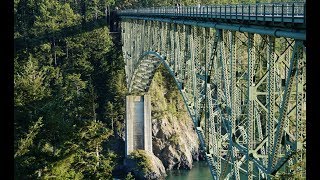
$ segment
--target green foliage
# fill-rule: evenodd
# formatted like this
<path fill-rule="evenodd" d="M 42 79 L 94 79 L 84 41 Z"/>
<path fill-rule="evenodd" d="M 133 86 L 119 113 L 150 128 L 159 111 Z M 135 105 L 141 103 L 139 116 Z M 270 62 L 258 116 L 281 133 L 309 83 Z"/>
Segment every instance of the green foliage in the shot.
<path fill-rule="evenodd" d="M 25 154 L 29 151 L 30 146 L 34 145 L 33 144 L 33 141 L 35 137 L 39 132 L 40 128 L 43 126 L 42 121 L 42 117 L 40 117 L 29 129 L 28 134 L 25 135 L 27 136 L 19 141 L 17 149 L 14 155 L 15 158 L 21 156 Z"/>
<path fill-rule="evenodd" d="M 24 106 L 32 102 L 41 100 L 46 97 L 50 96 L 51 92 L 50 91 L 49 85 L 46 81 L 46 79 L 45 75 L 47 72 L 45 68 L 40 68 L 37 61 L 30 55 L 27 62 L 21 67 L 23 68 L 19 68 L 19 71 L 16 71 L 14 81 L 14 95 L 15 105 L 20 106 Z"/>
<path fill-rule="evenodd" d="M 76 150 L 77 154 L 75 158 L 76 160 L 75 166 L 77 170 L 83 174 L 86 179 L 88 178 L 91 179 L 97 177 L 102 177 L 111 178 L 111 171 L 113 167 L 112 159 L 115 158 L 114 153 L 108 153 L 106 157 L 102 152 L 103 148 L 102 143 L 108 139 L 112 133 L 112 132 L 108 130 L 102 122 L 97 121 L 88 121 L 84 127 L 79 130 L 78 143 L 78 147 Z"/>
<path fill-rule="evenodd" d="M 135 180 L 134 176 L 130 173 L 132 172 L 129 172 L 126 177 L 125 180 Z"/>
<path fill-rule="evenodd" d="M 161 116 L 163 116 L 165 112 L 164 112 L 167 108 L 167 104 L 166 99 L 164 95 L 165 90 L 166 92 L 164 85 L 164 78 L 161 73 L 161 71 L 157 71 L 154 76 L 153 79 L 150 89 L 149 93 L 151 97 L 151 101 L 154 113 L 158 113 Z"/>
<path fill-rule="evenodd" d="M 83 179 L 83 174 L 82 174 L 74 169 L 73 170 L 72 164 L 74 163 L 75 159 L 74 160 L 74 155 L 71 155 L 61 160 L 56 162 L 51 165 L 52 166 L 50 170 L 46 169 L 43 170 L 44 172 L 43 180 L 44 179 Z M 40 170 L 39 172 L 41 172 Z"/>
<path fill-rule="evenodd" d="M 169 141 L 175 145 L 178 145 L 180 141 L 180 136 L 176 133 L 172 134 L 172 135 L 169 139 Z"/>
<path fill-rule="evenodd" d="M 152 163 L 151 161 L 146 154 L 144 150 L 135 150 L 130 153 L 129 158 L 135 160 L 137 163 L 139 169 L 143 171 L 144 175 L 145 174 L 149 172 L 151 172 L 152 168 Z"/>
<path fill-rule="evenodd" d="M 155 74 L 152 83 L 150 87 L 149 93 L 151 97 L 152 109 L 152 117 L 159 120 L 165 116 L 167 115 L 170 122 L 172 118 L 169 118 L 173 116 L 182 121 L 187 120 L 183 117 L 185 116 L 187 112 L 181 95 L 173 78 L 169 73 L 164 67 L 165 66 L 161 65 L 158 70 Z"/>
<path fill-rule="evenodd" d="M 15 52 L 14 59 L 14 109 L 15 121 L 14 125 L 15 131 L 15 175 L 17 179 L 100 179 L 111 179 L 114 160 L 119 156 L 112 151 L 107 142 L 114 137 L 112 131 L 108 129 L 110 123 L 105 120 L 105 107 L 108 97 L 114 106 L 115 116 L 116 126 L 123 126 L 123 117 L 124 110 L 118 107 L 123 106 L 123 97 L 126 90 L 124 81 L 125 77 L 124 68 L 121 57 L 121 47 L 114 47 L 107 27 L 93 27 L 93 31 L 87 31 L 85 24 L 81 24 L 104 16 L 105 7 L 115 2 L 111 0 L 79 1 L 62 1 L 54 0 L 26 1 L 14 0 L 14 21 L 14 36 L 23 40 L 39 39 L 39 42 L 28 44 L 21 44 L 21 50 Z M 76 33 L 70 34 L 66 30 L 71 27 L 75 27 Z M 33 119 L 37 119 L 41 117 L 35 124 Z"/>
<path fill-rule="evenodd" d="M 63 154 L 61 160 L 51 163 L 45 168 L 40 170 L 43 174 L 44 178 L 47 179 L 54 177 L 60 179 L 64 179 L 68 178 L 75 179 L 88 179 L 111 178 L 112 170 L 114 166 L 113 161 L 116 156 L 113 152 L 104 151 L 102 146 L 104 141 L 105 141 L 110 137 L 111 133 L 105 126 L 102 122 L 96 121 L 87 121 L 83 127 L 77 130 L 75 134 L 75 138 L 73 141 L 69 141 L 64 144 L 66 149 Z"/>
<path fill-rule="evenodd" d="M 55 0 L 42 0 L 38 1 L 36 6 L 37 8 L 37 12 L 32 30 L 33 35 L 38 35 L 42 33 L 46 33 L 59 30 L 60 29 L 69 26 L 77 24 L 80 22 L 80 17 L 82 17 L 78 14 L 74 13 L 72 9 L 68 3 L 60 3 L 59 1 Z"/>

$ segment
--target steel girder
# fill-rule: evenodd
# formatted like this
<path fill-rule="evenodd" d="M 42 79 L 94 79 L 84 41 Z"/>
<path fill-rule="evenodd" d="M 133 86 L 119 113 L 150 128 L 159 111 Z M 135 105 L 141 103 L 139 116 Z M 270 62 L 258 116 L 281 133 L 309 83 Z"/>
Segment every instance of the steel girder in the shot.
<path fill-rule="evenodd" d="M 265 178 L 269 179 L 275 176 L 294 174 L 301 177 L 305 177 L 305 143 L 306 139 L 305 126 L 306 122 L 305 95 L 305 68 L 306 64 L 304 47 L 302 41 L 288 38 L 278 38 L 273 36 L 239 32 L 230 30 L 207 28 L 172 23 L 132 19 L 134 20 L 124 19 L 121 23 L 122 30 L 123 54 L 126 65 L 126 79 L 130 93 L 145 94 L 148 90 L 154 74 L 161 62 L 174 78 L 189 113 L 194 123 L 201 145 L 205 152 L 208 163 L 214 179 L 250 179 Z M 303 164 L 297 169 L 294 164 Z"/>

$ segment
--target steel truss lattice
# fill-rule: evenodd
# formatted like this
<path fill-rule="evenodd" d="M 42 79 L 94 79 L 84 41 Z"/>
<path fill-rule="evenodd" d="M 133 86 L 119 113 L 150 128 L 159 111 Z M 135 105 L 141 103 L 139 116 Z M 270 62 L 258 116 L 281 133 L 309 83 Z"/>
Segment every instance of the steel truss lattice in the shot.
<path fill-rule="evenodd" d="M 147 92 L 157 67 L 162 63 L 174 78 L 183 98 L 188 111 L 193 121 L 202 146 L 206 153 L 207 160 L 214 179 L 257 179 L 262 178 L 269 179 L 280 174 L 294 174 L 301 178 L 305 178 L 306 114 L 306 87 L 305 83 L 306 67 L 305 48 L 301 40 L 227 30 L 146 20 L 123 19 L 121 23 L 122 30 L 123 56 L 126 63 L 126 79 L 130 93 L 143 94 Z M 293 168 L 297 163 L 303 164 L 299 168 Z"/>

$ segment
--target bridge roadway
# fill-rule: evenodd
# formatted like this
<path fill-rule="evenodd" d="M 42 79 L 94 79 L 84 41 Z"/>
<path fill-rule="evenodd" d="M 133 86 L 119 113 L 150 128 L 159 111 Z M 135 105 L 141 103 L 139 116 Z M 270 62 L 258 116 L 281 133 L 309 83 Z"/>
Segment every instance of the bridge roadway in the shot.
<path fill-rule="evenodd" d="M 179 9 L 172 7 L 166 7 L 124 10 L 117 12 L 121 22 L 121 35 L 123 47 L 123 55 L 126 66 L 126 78 L 129 94 L 138 95 L 143 95 L 148 92 L 153 76 L 160 64 L 163 64 L 173 77 L 182 96 L 188 112 L 194 123 L 202 147 L 205 151 L 208 164 L 214 179 L 240 179 L 239 173 L 244 173 L 248 179 L 273 179 L 278 172 L 293 174 L 300 179 L 305 178 L 306 136 L 306 65 L 304 41 L 305 37 L 305 3 L 284 3 L 278 4 L 231 5 L 223 6 L 183 7 Z M 294 167 L 295 164 L 302 164 L 298 167 Z"/>
<path fill-rule="evenodd" d="M 227 5 L 220 5 L 200 6 L 200 8 L 196 6 L 183 6 L 179 8 L 175 7 L 156 7 L 152 8 L 130 9 L 122 10 L 117 13 L 121 18 L 152 20 L 181 24 L 222 29 L 244 32 L 259 33 L 259 34 L 270 35 L 278 37 L 287 37 L 302 40 L 306 40 L 305 30 L 306 28 L 306 18 L 305 14 L 306 10 L 306 4 L 301 2 L 297 3 L 283 3 L 271 4 L 267 3 L 255 4 Z"/>

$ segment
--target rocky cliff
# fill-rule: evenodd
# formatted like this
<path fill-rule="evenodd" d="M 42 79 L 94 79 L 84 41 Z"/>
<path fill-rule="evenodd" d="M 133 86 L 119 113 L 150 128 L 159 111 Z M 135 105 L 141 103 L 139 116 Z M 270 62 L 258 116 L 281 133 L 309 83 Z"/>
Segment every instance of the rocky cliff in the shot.
<path fill-rule="evenodd" d="M 172 77 L 161 66 L 159 71 L 157 71 L 155 75 L 149 91 L 152 103 L 152 125 L 153 147 L 153 153 L 160 159 L 167 170 L 174 169 L 191 169 L 193 160 L 199 160 L 199 142 L 198 137 L 194 129 L 193 123 L 187 112 L 180 94 Z"/>

